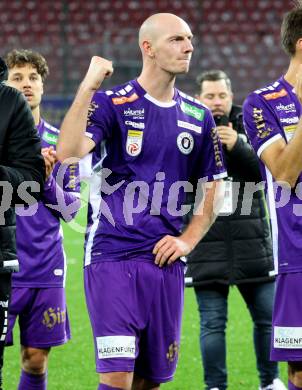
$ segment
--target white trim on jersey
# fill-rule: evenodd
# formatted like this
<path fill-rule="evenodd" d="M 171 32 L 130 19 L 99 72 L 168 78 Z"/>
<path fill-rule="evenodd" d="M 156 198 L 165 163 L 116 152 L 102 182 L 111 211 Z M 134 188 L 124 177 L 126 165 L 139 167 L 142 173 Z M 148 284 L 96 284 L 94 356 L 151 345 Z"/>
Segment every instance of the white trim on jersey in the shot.
<path fill-rule="evenodd" d="M 7 267 L 18 266 L 19 264 L 18 260 L 16 259 L 14 260 L 4 260 L 3 263 L 3 267 Z"/>
<path fill-rule="evenodd" d="M 171 102 L 163 102 L 159 101 L 150 95 L 149 94 L 145 94 L 144 97 L 148 100 L 155 104 L 156 105 L 160 107 L 169 108 L 167 107 L 172 107 L 176 105 L 176 101 L 172 100 Z"/>
<path fill-rule="evenodd" d="M 89 137 L 90 138 L 94 137 L 93 136 L 93 134 L 86 131 L 85 132 L 85 136 Z"/>
<path fill-rule="evenodd" d="M 223 172 L 215 175 L 213 175 L 213 179 L 216 180 L 218 180 L 224 178 L 228 176 L 227 173 L 228 172 Z"/>
<path fill-rule="evenodd" d="M 52 130 L 52 131 L 58 133 L 59 135 L 60 131 L 58 129 L 48 123 L 49 122 L 44 121 L 44 125 L 47 129 Z"/>
<path fill-rule="evenodd" d="M 269 139 L 263 144 L 260 147 L 257 152 L 258 157 L 260 158 L 262 153 L 266 148 L 279 139 L 283 138 L 281 134 L 276 134 L 276 135 Z"/>
<path fill-rule="evenodd" d="M 92 215 L 91 217 L 93 222 L 90 228 L 87 240 L 87 244 L 85 250 L 85 259 L 84 266 L 91 264 L 91 252 L 93 245 L 94 238 L 99 224 L 99 213 L 101 205 L 101 197 L 100 193 L 101 183 L 101 177 L 98 173 L 94 173 L 91 177 L 90 181 L 89 202 L 91 206 L 92 210 Z M 87 165 L 90 161 L 90 169 L 92 172 L 92 152 L 85 162 Z M 101 165 L 106 155 L 106 152 L 101 161 L 97 165 L 97 166 Z"/>
<path fill-rule="evenodd" d="M 275 273 L 277 274 L 278 272 L 278 230 L 277 215 L 275 201 L 273 182 L 273 178 L 272 175 L 267 167 L 265 166 L 267 182 L 267 187 L 268 205 L 271 222 L 272 234 L 273 252 Z"/>
<path fill-rule="evenodd" d="M 129 92 L 134 88 L 129 84 L 124 88 L 126 92 Z"/>

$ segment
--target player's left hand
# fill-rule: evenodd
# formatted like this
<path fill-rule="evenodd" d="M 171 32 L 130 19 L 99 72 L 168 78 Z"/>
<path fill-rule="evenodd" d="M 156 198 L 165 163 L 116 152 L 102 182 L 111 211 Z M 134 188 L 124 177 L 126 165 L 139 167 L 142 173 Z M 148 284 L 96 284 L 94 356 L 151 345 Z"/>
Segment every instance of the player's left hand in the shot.
<path fill-rule="evenodd" d="M 190 245 L 184 241 L 181 237 L 177 237 L 166 235 L 159 241 L 157 243 L 153 249 L 153 254 L 156 255 L 155 260 L 155 264 L 161 267 L 166 263 L 169 265 L 179 258 L 179 257 L 184 256 L 190 253 L 191 249 Z"/>
<path fill-rule="evenodd" d="M 232 128 L 232 123 L 229 123 L 229 126 L 217 126 L 217 129 L 218 135 L 222 144 L 226 146 L 227 150 L 230 151 L 232 150 L 234 146 L 237 141 L 238 137 L 238 133 Z"/>
<path fill-rule="evenodd" d="M 48 179 L 48 178 L 52 172 L 55 164 L 57 162 L 56 153 L 56 152 L 52 146 L 44 148 L 43 147 L 41 152 L 44 159 L 46 170 L 46 179 Z"/>

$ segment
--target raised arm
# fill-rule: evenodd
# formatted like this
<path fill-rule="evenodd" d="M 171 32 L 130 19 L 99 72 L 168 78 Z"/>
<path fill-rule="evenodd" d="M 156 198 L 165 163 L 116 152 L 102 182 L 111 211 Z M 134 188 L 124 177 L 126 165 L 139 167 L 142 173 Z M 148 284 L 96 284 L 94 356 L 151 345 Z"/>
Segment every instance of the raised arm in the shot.
<path fill-rule="evenodd" d="M 57 157 L 62 162 L 66 159 L 72 157 L 77 157 L 82 158 L 92 150 L 95 145 L 94 141 L 85 135 L 85 131 L 87 123 L 88 109 L 92 98 L 95 92 L 100 88 L 101 84 L 105 78 L 111 76 L 113 70 L 111 62 L 100 57 L 94 56 L 91 60 L 88 70 L 79 88 L 75 98 L 63 121 L 57 146 Z"/>
<path fill-rule="evenodd" d="M 284 139 L 278 139 L 264 150 L 261 154 L 260 157 L 270 171 L 276 181 L 288 183 L 292 189 L 295 187 L 298 178 L 302 171 L 302 119 L 300 119 L 293 137 L 289 143 L 286 143 Z"/>

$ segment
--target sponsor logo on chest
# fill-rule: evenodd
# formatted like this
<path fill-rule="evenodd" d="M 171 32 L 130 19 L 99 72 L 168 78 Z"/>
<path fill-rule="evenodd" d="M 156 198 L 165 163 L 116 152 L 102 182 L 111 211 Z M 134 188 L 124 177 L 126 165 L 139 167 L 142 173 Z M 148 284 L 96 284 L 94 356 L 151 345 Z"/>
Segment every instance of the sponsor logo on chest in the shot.
<path fill-rule="evenodd" d="M 200 121 L 202 121 L 204 117 L 205 111 L 202 109 L 189 104 L 184 102 L 182 102 L 181 105 L 181 110 L 188 115 Z"/>
<path fill-rule="evenodd" d="M 200 134 L 201 134 L 202 130 L 201 126 L 198 126 L 191 123 L 179 120 L 177 121 L 178 127 L 179 127 L 191 130 Z"/>
<path fill-rule="evenodd" d="M 266 94 L 263 95 L 264 99 L 267 100 L 274 100 L 279 98 L 284 97 L 288 95 L 287 91 L 283 88 L 279 91 Z"/>
<path fill-rule="evenodd" d="M 114 105 L 121 105 L 126 103 L 133 102 L 138 99 L 138 95 L 135 93 L 134 92 L 131 96 L 127 97 L 125 96 L 112 98 L 112 101 Z"/>
<path fill-rule="evenodd" d="M 287 115 L 287 113 L 296 112 L 296 108 L 294 103 L 289 103 L 291 104 L 284 105 L 281 103 L 276 106 L 277 111 L 285 112 Z"/>
<path fill-rule="evenodd" d="M 143 129 L 145 128 L 145 124 L 142 122 L 135 122 L 127 120 L 126 119 L 125 124 L 128 126 L 130 126 L 137 129 Z"/>
<path fill-rule="evenodd" d="M 124 109 L 123 114 L 126 118 L 127 117 L 134 119 L 138 119 L 143 120 L 144 118 L 145 111 L 143 107 L 143 109 L 133 109 L 129 108 L 125 110 Z"/>

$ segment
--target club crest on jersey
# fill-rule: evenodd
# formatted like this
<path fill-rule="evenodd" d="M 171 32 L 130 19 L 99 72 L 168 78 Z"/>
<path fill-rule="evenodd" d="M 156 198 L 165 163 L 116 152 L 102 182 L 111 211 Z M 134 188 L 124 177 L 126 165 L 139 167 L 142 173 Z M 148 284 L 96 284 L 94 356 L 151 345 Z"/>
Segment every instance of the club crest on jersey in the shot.
<path fill-rule="evenodd" d="M 142 148 L 143 132 L 144 131 L 132 130 L 128 130 L 126 146 L 126 150 L 129 156 L 136 156 L 140 154 Z"/>
<path fill-rule="evenodd" d="M 186 132 L 183 132 L 179 134 L 177 138 L 177 145 L 179 149 L 182 153 L 187 155 L 190 154 L 193 149 L 194 145 L 194 139 L 192 135 L 190 133 Z"/>

